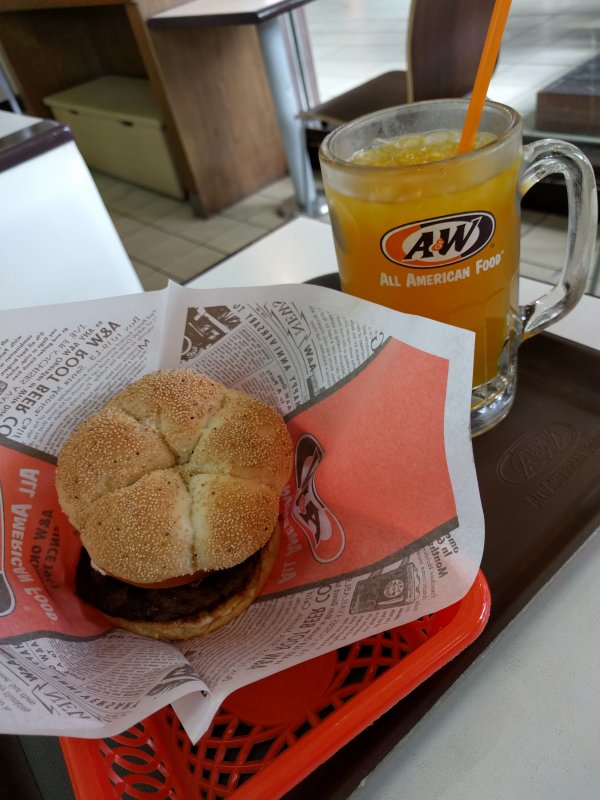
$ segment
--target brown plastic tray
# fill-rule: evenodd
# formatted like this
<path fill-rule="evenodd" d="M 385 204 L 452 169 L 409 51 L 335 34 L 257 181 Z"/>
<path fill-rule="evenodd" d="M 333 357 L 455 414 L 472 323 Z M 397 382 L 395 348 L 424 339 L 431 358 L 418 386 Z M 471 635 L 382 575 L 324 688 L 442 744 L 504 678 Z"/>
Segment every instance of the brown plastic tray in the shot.
<path fill-rule="evenodd" d="M 486 524 L 486 536 L 482 568 L 490 587 L 492 600 L 489 623 L 479 638 L 465 651 L 400 702 L 285 796 L 287 800 L 302 800 L 307 797 L 326 797 L 330 800 L 344 800 L 410 730 L 523 607 L 600 524 L 600 352 L 550 334 L 541 334 L 525 343 L 519 351 L 518 383 L 515 403 L 507 418 L 491 431 L 474 440 L 473 448 Z M 310 282 L 339 289 L 337 275 L 330 275 Z"/>

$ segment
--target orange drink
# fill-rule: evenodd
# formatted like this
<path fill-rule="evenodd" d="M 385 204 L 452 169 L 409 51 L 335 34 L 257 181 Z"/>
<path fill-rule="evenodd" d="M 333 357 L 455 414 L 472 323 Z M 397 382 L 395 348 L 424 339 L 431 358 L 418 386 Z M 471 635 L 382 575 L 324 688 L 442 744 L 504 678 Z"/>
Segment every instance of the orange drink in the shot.
<path fill-rule="evenodd" d="M 460 183 L 466 186 L 450 192 L 445 189 L 448 173 L 457 171 L 457 163 L 445 167 L 445 175 L 425 172 L 419 182 L 419 192 L 395 202 L 391 198 L 395 184 L 379 183 L 382 200 L 341 193 L 332 188 L 327 193 L 338 255 L 341 283 L 345 292 L 400 310 L 432 318 L 474 331 L 476 335 L 473 380 L 475 387 L 496 376 L 498 360 L 509 333 L 509 310 L 516 308 L 519 252 L 519 232 L 515 190 L 518 174 L 517 159 L 498 173 L 480 183 L 476 174 L 468 178 L 469 164 L 460 164 Z M 430 137 L 409 135 L 355 154 L 351 163 L 372 166 L 420 165 L 456 156 L 461 131 L 441 131 Z M 493 140 L 493 134 L 479 135 L 479 147 Z"/>
<path fill-rule="evenodd" d="M 340 127 L 328 136 L 321 147 L 320 159 L 343 291 L 403 312 L 424 316 L 475 332 L 472 407 L 472 429 L 475 434 L 492 426 L 508 412 L 514 392 L 517 348 L 521 340 L 535 331 L 528 331 L 518 300 L 520 225 L 520 197 L 538 178 L 538 166 L 526 180 L 521 180 L 522 159 L 521 122 L 517 112 L 495 103 L 486 103 L 473 150 L 458 156 L 458 146 L 468 101 L 450 100 L 419 103 L 383 110 Z M 589 265 L 575 264 L 568 267 L 580 282 Z M 592 213 L 589 185 L 592 178 L 583 164 L 583 179 L 586 183 L 586 200 Z M 580 248 L 589 250 L 589 231 L 578 230 Z M 560 156 L 565 164 L 580 159 L 569 154 Z M 547 310 L 566 313 L 550 304 Z"/>

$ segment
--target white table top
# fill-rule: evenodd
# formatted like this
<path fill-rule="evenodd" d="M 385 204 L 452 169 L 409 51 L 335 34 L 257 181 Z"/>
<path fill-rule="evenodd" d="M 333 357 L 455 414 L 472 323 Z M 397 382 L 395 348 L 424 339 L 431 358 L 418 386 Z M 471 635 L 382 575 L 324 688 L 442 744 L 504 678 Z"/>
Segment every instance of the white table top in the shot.
<path fill-rule="evenodd" d="M 202 25 L 202 18 L 214 18 L 219 20 L 219 24 L 224 24 L 227 16 L 241 23 L 247 22 L 255 22 L 287 12 L 310 1 L 311 0 L 190 0 L 167 10 L 153 15 L 152 22 L 181 21 L 185 20 L 190 21 L 195 20 Z"/>
<path fill-rule="evenodd" d="M 596 534 L 584 545 L 493 642 L 352 795 L 353 800 L 387 800 L 422 798 L 441 800 L 516 800 L 596 800 L 600 795 L 600 666 L 600 535 Z M 258 285 L 304 281 L 337 270 L 329 225 L 300 217 L 189 283 L 195 287 Z M 586 296 L 572 313 L 551 328 L 552 332 L 600 350 L 600 299 Z M 522 278 L 520 286 L 521 301 L 529 301 L 544 292 L 546 285 Z"/>
<path fill-rule="evenodd" d="M 304 282 L 338 270 L 330 226 L 325 222 L 304 217 L 299 217 L 200 275 L 187 284 L 191 287 L 206 288 L 265 285 Z M 580 343 L 600 349 L 600 299 L 586 295 L 581 300 L 576 310 L 550 328 L 551 332 Z M 530 302 L 545 292 L 548 287 L 540 282 L 522 277 L 520 284 L 520 302 Z"/>
<path fill-rule="evenodd" d="M 0 170 L 0 195 L 2 199 L 0 279 L 0 310 L 81 300 L 141 291 L 141 285 L 87 167 L 74 142 L 54 135 L 46 126 L 52 124 L 37 118 L 0 111 L 0 151 L 13 155 L 17 163 Z M 24 141 L 16 144 L 7 138 L 26 128 L 32 128 L 22 134 Z"/>

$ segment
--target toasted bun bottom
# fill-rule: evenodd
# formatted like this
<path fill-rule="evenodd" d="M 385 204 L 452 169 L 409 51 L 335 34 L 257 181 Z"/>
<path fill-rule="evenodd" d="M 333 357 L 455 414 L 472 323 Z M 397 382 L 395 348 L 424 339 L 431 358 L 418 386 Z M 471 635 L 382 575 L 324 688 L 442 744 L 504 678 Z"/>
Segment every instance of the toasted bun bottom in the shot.
<path fill-rule="evenodd" d="M 260 592 L 273 568 L 278 555 L 280 539 L 280 529 L 278 523 L 269 540 L 262 550 L 255 572 L 242 591 L 231 596 L 211 611 L 203 611 L 195 617 L 165 622 L 137 621 L 108 616 L 119 628 L 151 638 L 165 640 L 184 640 L 210 633 L 217 630 L 244 612 Z"/>

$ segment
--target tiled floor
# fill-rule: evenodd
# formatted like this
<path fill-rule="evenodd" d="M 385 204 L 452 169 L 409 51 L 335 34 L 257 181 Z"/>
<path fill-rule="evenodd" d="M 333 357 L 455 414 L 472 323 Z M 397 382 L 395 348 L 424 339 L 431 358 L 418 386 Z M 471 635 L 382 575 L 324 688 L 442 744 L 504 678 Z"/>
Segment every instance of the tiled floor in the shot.
<path fill-rule="evenodd" d="M 175 200 L 104 175 L 94 174 L 97 186 L 143 285 L 146 290 L 164 288 L 169 278 L 180 283 L 185 283 L 213 265 L 282 224 L 285 220 L 276 212 L 281 203 L 293 194 L 291 181 L 287 178 L 207 219 L 200 219 L 194 216 L 188 203 Z"/>
<path fill-rule="evenodd" d="M 102 175 L 94 175 L 100 191 L 145 289 L 163 288 L 169 278 L 184 284 L 211 266 L 282 224 L 285 220 L 277 213 L 281 202 L 293 195 L 291 181 L 284 179 L 207 220 L 196 219 L 187 203 L 177 201 Z M 513 0 L 500 58 L 489 92 L 490 98 L 514 105 L 524 116 L 527 124 L 534 106 L 536 91 L 600 50 L 600 6 L 597 0 Z M 317 0 L 305 6 L 321 100 L 326 99 L 389 69 L 406 67 L 405 38 L 410 0 Z M 522 245 L 523 274 L 551 282 L 562 263 L 566 239 L 566 222 L 562 217 L 524 212 Z M 600 296 L 600 276 L 592 290 Z"/>

